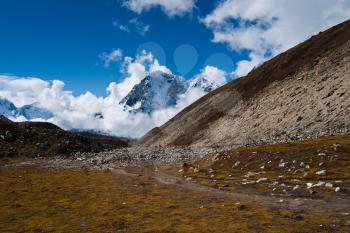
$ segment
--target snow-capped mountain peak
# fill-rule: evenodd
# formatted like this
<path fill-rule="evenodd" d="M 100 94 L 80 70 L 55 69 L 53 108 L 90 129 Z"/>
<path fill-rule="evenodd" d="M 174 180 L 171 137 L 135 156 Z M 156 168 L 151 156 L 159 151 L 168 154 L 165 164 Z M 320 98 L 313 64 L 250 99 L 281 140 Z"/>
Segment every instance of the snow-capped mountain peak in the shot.
<path fill-rule="evenodd" d="M 160 71 L 156 71 L 151 73 L 142 80 L 139 84 L 135 85 L 126 97 L 124 97 L 120 103 L 128 110 L 137 112 L 141 112 L 149 114 L 155 110 L 162 109 L 167 107 L 176 105 L 177 101 L 179 95 L 185 93 L 188 88 L 188 83 L 184 78 L 170 74 L 165 73 Z"/>
<path fill-rule="evenodd" d="M 17 113 L 17 109 L 15 105 L 11 102 L 6 99 L 0 97 L 0 115 L 3 115 L 7 117 L 15 117 Z"/>
<path fill-rule="evenodd" d="M 42 119 L 46 120 L 52 117 L 53 115 L 52 113 L 44 109 L 39 107 L 34 104 L 29 105 L 25 105 L 21 107 L 16 107 L 13 103 L 8 100 L 4 98 L 0 97 L 0 115 L 3 115 L 9 118 L 16 118 L 21 116 L 27 119 L 27 120 L 38 119 Z"/>
<path fill-rule="evenodd" d="M 221 86 L 216 82 L 207 78 L 204 76 L 197 76 L 197 77 L 191 80 L 189 80 L 189 88 L 199 88 L 203 90 L 208 93 L 209 92 L 210 92 Z"/>

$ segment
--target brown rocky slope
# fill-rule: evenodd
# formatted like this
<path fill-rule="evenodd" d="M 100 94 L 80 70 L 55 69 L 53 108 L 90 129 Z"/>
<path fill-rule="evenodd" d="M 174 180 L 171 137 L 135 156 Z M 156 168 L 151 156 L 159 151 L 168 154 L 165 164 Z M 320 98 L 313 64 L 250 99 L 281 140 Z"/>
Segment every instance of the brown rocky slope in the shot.
<path fill-rule="evenodd" d="M 153 129 L 139 140 L 140 144 L 152 146 L 161 146 L 170 145 L 181 146 L 186 145 L 209 146 L 242 145 L 262 143 L 273 143 L 308 138 L 314 138 L 325 135 L 350 134 L 350 21 L 347 21 L 315 36 L 266 62 L 252 71 L 246 76 L 229 83 L 203 97 L 182 111 L 169 121 L 160 127 Z"/>
<path fill-rule="evenodd" d="M 127 147 L 128 143 L 127 139 L 105 136 L 96 135 L 89 133 L 82 133 L 66 131 L 53 124 L 44 122 L 21 122 L 17 123 L 11 121 L 0 114 L 0 159 L 14 157 L 47 157 L 59 155 L 70 155 L 77 152 L 101 152 L 105 150 L 109 150 L 121 147 Z"/>

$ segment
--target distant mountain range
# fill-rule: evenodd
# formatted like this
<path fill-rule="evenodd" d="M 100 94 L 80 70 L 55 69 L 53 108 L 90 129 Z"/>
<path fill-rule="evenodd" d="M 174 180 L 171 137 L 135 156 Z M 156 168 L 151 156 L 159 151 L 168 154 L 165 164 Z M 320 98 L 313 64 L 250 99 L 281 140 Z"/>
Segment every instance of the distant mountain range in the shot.
<path fill-rule="evenodd" d="M 169 74 L 159 71 L 155 71 L 146 76 L 139 84 L 135 85 L 131 91 L 120 101 L 120 104 L 124 106 L 125 110 L 136 113 L 140 112 L 150 114 L 155 111 L 174 106 L 178 103 L 180 95 L 182 95 L 196 88 L 203 90 L 203 93 L 207 93 L 219 87 L 217 83 L 210 81 L 204 76 L 198 76 L 191 80 L 187 80 L 182 77 Z M 20 107 L 15 106 L 12 102 L 7 99 L 0 97 L 0 115 L 3 115 L 9 118 L 17 118 L 21 116 L 26 118 L 28 120 L 38 119 L 47 120 L 53 117 L 53 113 L 45 109 L 39 107 L 35 104 L 27 105 Z M 96 113 L 95 117 L 99 119 L 103 119 L 102 113 Z"/>
<path fill-rule="evenodd" d="M 0 97 L 0 115 L 3 115 L 9 118 L 16 118 L 21 116 L 26 118 L 28 120 L 38 119 L 42 119 L 46 120 L 54 116 L 53 115 L 53 114 L 47 110 L 44 109 L 39 107 L 34 104 L 29 105 L 25 105 L 21 107 L 16 107 L 13 103 L 6 99 Z"/>

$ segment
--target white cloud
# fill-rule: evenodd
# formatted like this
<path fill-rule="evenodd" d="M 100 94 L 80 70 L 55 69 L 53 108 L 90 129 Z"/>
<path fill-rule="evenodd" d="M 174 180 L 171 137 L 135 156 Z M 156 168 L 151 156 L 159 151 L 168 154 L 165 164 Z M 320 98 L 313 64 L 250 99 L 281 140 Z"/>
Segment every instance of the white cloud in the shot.
<path fill-rule="evenodd" d="M 109 67 L 111 63 L 116 62 L 121 60 L 123 56 L 122 50 L 119 48 L 114 50 L 113 50 L 110 52 L 105 52 L 100 55 L 100 59 L 104 62 L 104 66 L 107 68 Z"/>
<path fill-rule="evenodd" d="M 120 21 L 115 21 L 113 22 L 113 26 L 118 27 L 119 30 L 123 31 L 128 33 L 135 32 L 143 36 L 150 30 L 150 25 L 146 24 L 142 22 L 136 17 L 137 18 L 133 18 L 128 21 L 127 24 L 122 24 L 118 22 Z"/>
<path fill-rule="evenodd" d="M 48 82 L 42 80 L 37 78 L 31 77 L 18 77 L 12 76 L 10 79 L 9 76 L 4 75 L 0 75 L 0 96 L 4 97 L 4 98 L 12 100 L 13 103 L 18 106 L 22 106 L 26 104 L 32 104 L 37 100 L 37 96 L 44 90 L 48 87 Z"/>
<path fill-rule="evenodd" d="M 335 0 L 331 1 L 327 0 L 294 0 L 296 1 L 284 0 L 226 0 L 221 2 L 212 12 L 201 20 L 205 25 L 213 31 L 213 42 L 227 44 L 235 51 L 246 50 L 250 50 L 249 61 L 239 61 L 235 74 L 239 76 L 245 75 L 252 68 L 257 65 L 273 56 L 278 54 L 307 39 L 312 35 L 350 18 L 350 1 L 340 0 Z"/>
<path fill-rule="evenodd" d="M 192 11 L 195 6 L 195 1 L 193 0 L 124 0 L 123 6 L 124 6 L 133 11 L 139 14 L 152 8 L 159 7 L 170 17 L 183 15 Z"/>
<path fill-rule="evenodd" d="M 208 80 L 217 84 L 220 86 L 226 83 L 226 80 L 227 74 L 225 71 L 221 70 L 216 67 L 212 66 L 206 66 L 199 75 L 204 77 Z"/>
<path fill-rule="evenodd" d="M 134 30 L 141 35 L 144 35 L 149 31 L 150 27 L 149 25 L 142 23 L 144 22 L 139 21 L 139 19 L 138 18 L 134 18 L 130 20 L 129 19 L 129 24 L 134 25 L 132 26 L 136 29 Z"/>
<path fill-rule="evenodd" d="M 134 85 L 138 83 L 149 73 L 159 70 L 168 73 L 172 73 L 167 67 L 160 65 L 157 59 L 151 54 L 144 51 L 134 58 L 129 57 L 125 57 L 122 66 L 122 71 L 125 76 L 124 80 L 119 83 L 111 82 L 107 88 L 107 96 L 101 98 L 89 92 L 75 97 L 72 92 L 65 89 L 65 84 L 59 80 L 47 81 L 36 78 L 30 78 L 0 75 L 0 96 L 14 102 L 17 107 L 21 107 L 22 105 L 35 103 L 39 106 L 52 112 L 54 116 L 49 121 L 65 129 L 96 130 L 113 135 L 131 137 L 140 137 L 149 130 L 164 123 L 185 107 L 197 99 L 205 94 L 203 90 L 196 88 L 179 97 L 179 100 L 176 106 L 156 111 L 149 115 L 141 113 L 134 114 L 124 110 L 123 106 L 119 104 L 120 100 L 131 90 Z M 104 119 L 96 119 L 95 113 L 102 113 Z M 25 120 L 22 116 L 16 120 L 21 121 Z"/>
<path fill-rule="evenodd" d="M 171 71 L 166 67 L 159 64 L 158 60 L 154 57 L 152 53 L 143 50 L 140 54 L 135 57 L 137 58 L 125 57 L 121 70 L 126 76 L 121 83 L 118 84 L 113 87 L 113 92 L 118 94 L 120 99 L 127 95 L 136 84 L 140 83 L 141 80 L 150 73 L 158 70 L 167 73 L 171 74 Z"/>

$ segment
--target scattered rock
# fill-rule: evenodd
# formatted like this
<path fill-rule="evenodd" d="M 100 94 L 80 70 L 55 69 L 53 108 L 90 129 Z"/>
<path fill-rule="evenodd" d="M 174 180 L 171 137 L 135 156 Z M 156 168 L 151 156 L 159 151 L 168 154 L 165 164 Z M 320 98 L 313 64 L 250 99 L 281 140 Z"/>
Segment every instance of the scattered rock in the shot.
<path fill-rule="evenodd" d="M 335 190 L 335 192 L 340 192 L 341 191 L 340 187 L 336 187 Z"/>
<path fill-rule="evenodd" d="M 326 174 L 326 170 L 322 170 L 317 172 L 314 174 L 321 176 L 325 176 Z"/>
<path fill-rule="evenodd" d="M 289 162 L 283 162 L 279 164 L 280 169 L 281 168 L 284 168 L 288 163 Z"/>
<path fill-rule="evenodd" d="M 300 214 L 294 214 L 290 217 L 293 219 L 297 221 L 302 221 L 304 219 L 304 215 Z"/>
<path fill-rule="evenodd" d="M 260 183 L 261 182 L 269 180 L 266 178 L 261 178 L 257 180 L 256 183 Z"/>
<path fill-rule="evenodd" d="M 240 211 L 247 209 L 247 206 L 243 204 L 239 204 L 241 203 L 237 204 L 236 202 L 237 208 L 236 209 Z"/>
<path fill-rule="evenodd" d="M 333 144 L 333 150 L 337 152 L 338 150 L 339 152 L 339 150 L 342 146 L 339 144 Z"/>
<path fill-rule="evenodd" d="M 233 166 L 234 167 L 238 167 L 236 166 L 240 165 L 241 162 L 240 161 L 236 161 Z"/>

